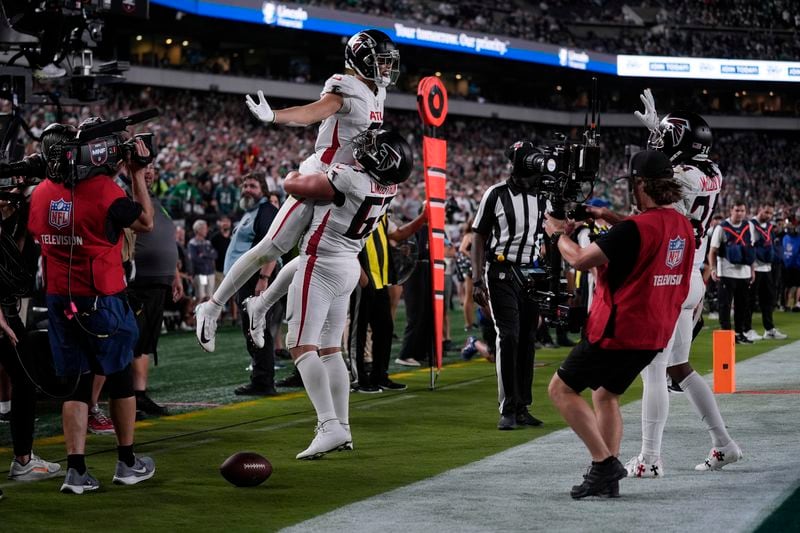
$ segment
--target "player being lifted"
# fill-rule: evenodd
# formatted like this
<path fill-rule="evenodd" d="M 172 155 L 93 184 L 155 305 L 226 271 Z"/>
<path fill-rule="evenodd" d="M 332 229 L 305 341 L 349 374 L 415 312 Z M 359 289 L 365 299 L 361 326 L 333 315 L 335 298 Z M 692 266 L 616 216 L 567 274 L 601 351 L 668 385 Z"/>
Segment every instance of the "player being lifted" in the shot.
<path fill-rule="evenodd" d="M 410 145 L 397 133 L 381 130 L 367 130 L 352 140 L 354 164 L 333 164 L 327 171 L 304 174 L 291 171 L 284 184 L 287 193 L 319 202 L 314 205 L 312 221 L 300 244 L 300 254 L 289 294 L 287 346 L 319 419 L 315 437 L 307 449 L 297 454 L 296 459 L 314 459 L 340 447 L 353 449 L 349 421 L 349 402 L 350 378 L 341 353 L 341 341 L 345 325 L 350 295 L 360 278 L 361 268 L 357 257 L 367 237 L 375 228 L 397 192 L 397 185 L 407 180 L 413 165 L 413 155 Z"/>
<path fill-rule="evenodd" d="M 696 466 L 696 470 L 717 470 L 728 464 L 738 461 L 742 456 L 741 450 L 729 435 L 710 387 L 688 362 L 695 322 L 694 317 L 699 317 L 705 291 L 702 272 L 708 237 L 707 232 L 722 186 L 722 176 L 717 164 L 707 158 L 712 145 L 712 132 L 705 120 L 694 112 L 674 111 L 659 121 L 651 91 L 647 88 L 641 96 L 646 113 L 634 112 L 638 119 L 650 130 L 649 147 L 663 151 L 671 159 L 676 178 L 682 185 L 683 199 L 674 204 L 674 208 L 688 218 L 695 231 L 695 261 L 690 282 L 690 289 L 669 344 L 642 373 L 644 387 L 642 407 L 642 452 L 625 464 L 630 477 L 659 477 L 664 475 L 663 463 L 660 457 L 663 433 L 669 411 L 669 394 L 667 388 L 666 375 L 683 390 L 695 410 L 705 423 L 712 439 L 712 448 L 706 460 Z M 611 222 L 621 219 L 615 216 Z"/>
<path fill-rule="evenodd" d="M 396 82 L 399 75 L 399 53 L 393 41 L 383 32 L 371 29 L 357 33 L 349 39 L 345 49 L 345 65 L 350 73 L 333 75 L 326 82 L 319 100 L 305 105 L 272 111 L 262 91 L 258 90 L 258 104 L 247 94 L 245 101 L 252 114 L 262 122 L 304 127 L 321 121 L 314 151 L 299 167 L 299 172 L 304 175 L 325 171 L 335 163 L 353 163 L 352 139 L 363 131 L 382 127 L 386 88 Z M 275 260 L 292 249 L 308 226 L 312 216 L 313 202 L 305 201 L 289 196 L 276 216 L 265 238 L 238 259 L 233 265 L 210 300 L 196 307 L 196 334 L 201 346 L 207 351 L 214 352 L 217 323 L 223 306 L 262 265 Z"/>

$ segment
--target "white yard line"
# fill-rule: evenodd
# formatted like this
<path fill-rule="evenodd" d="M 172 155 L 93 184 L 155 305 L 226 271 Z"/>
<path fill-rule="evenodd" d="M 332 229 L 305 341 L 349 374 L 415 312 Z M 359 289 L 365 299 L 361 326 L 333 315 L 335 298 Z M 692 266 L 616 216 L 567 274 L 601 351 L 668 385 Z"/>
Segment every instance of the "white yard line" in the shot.
<path fill-rule="evenodd" d="M 709 435 L 684 396 L 670 395 L 672 406 L 664 437 L 663 453 L 666 475 L 663 479 L 626 479 L 621 482 L 621 498 L 613 500 L 593 499 L 574 501 L 569 496 L 570 487 L 579 482 L 590 459 L 584 447 L 570 430 L 563 430 L 431 478 L 347 506 L 284 530 L 294 532 L 332 531 L 398 533 L 420 532 L 553 531 L 707 531 L 745 532 L 754 530 L 800 482 L 800 423 L 800 394 L 719 394 L 717 398 L 730 433 L 743 449 L 745 459 L 718 472 L 696 472 L 693 467 L 704 459 L 711 446 Z M 737 390 L 800 390 L 800 341 L 737 364 Z M 639 452 L 641 401 L 623 406 L 626 433 L 622 447 L 622 462 Z"/>

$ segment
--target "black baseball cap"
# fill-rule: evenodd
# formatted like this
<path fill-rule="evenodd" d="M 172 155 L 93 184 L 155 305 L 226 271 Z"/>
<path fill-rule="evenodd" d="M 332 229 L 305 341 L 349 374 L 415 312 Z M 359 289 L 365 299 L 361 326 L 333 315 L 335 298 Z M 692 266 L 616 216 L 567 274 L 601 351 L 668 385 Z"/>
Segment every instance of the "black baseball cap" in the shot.
<path fill-rule="evenodd" d="M 629 171 L 629 178 L 656 179 L 667 179 L 672 178 L 674 173 L 672 164 L 670 160 L 664 153 L 654 150 L 643 150 L 633 155 L 630 160 Z"/>

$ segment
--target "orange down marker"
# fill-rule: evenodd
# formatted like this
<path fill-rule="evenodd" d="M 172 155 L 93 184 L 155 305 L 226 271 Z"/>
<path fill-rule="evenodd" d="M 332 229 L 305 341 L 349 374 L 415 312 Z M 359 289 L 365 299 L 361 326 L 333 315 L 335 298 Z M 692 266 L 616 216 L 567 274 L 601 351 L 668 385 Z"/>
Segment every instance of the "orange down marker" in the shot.
<path fill-rule="evenodd" d="M 713 388 L 715 393 L 735 393 L 735 342 L 734 331 L 730 330 L 714 330 L 713 335 Z"/>

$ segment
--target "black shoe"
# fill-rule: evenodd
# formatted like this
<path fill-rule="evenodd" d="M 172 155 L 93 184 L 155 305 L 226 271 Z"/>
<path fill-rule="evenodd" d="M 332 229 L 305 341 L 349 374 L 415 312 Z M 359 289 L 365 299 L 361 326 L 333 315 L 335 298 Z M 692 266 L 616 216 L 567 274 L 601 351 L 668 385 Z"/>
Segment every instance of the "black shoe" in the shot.
<path fill-rule="evenodd" d="M 680 394 L 684 393 L 684 391 L 676 382 L 672 381 L 671 381 L 667 388 L 668 388 L 668 392 L 674 393 L 676 394 Z"/>
<path fill-rule="evenodd" d="M 297 373 L 293 373 L 287 377 L 277 382 L 275 386 L 282 387 L 286 387 L 301 388 L 305 385 L 303 385 L 302 377 Z"/>
<path fill-rule="evenodd" d="M 456 349 L 452 341 L 453 340 L 448 339 L 443 341 L 443 352 L 452 351 Z"/>
<path fill-rule="evenodd" d="M 618 497 L 618 484 L 616 488 L 616 496 L 614 494 L 614 483 L 627 476 L 627 471 L 620 461 L 615 457 L 610 457 L 604 461 L 599 463 L 593 462 L 584 478 L 583 484 L 572 487 L 570 494 L 573 499 L 580 499 L 589 496 Z"/>
<path fill-rule="evenodd" d="M 273 387 L 257 386 L 252 383 L 248 383 L 239 387 L 234 390 L 234 394 L 241 396 L 275 396 L 279 394 L 277 390 Z"/>
<path fill-rule="evenodd" d="M 10 411 L 5 413 L 0 413 L 0 423 L 10 423 L 11 417 L 11 413 Z"/>
<path fill-rule="evenodd" d="M 543 425 L 543 422 L 533 416 L 526 410 L 516 414 L 516 417 L 515 417 L 517 425 L 522 426 L 532 426 L 537 427 Z"/>
<path fill-rule="evenodd" d="M 278 349 L 280 350 L 275 350 L 275 357 L 276 359 L 287 360 L 291 360 L 291 355 L 289 351 L 285 349 Z"/>
<path fill-rule="evenodd" d="M 360 393 L 371 394 L 380 393 L 383 391 L 379 386 L 366 384 L 368 385 L 358 385 L 357 391 Z"/>
<path fill-rule="evenodd" d="M 159 405 L 150 398 L 146 393 L 136 394 L 136 410 L 148 415 L 155 416 L 165 416 L 169 414 L 168 409 Z"/>
<path fill-rule="evenodd" d="M 740 333 L 737 333 L 735 337 L 735 344 L 753 344 L 753 341 L 749 340 L 744 334 Z"/>
<path fill-rule="evenodd" d="M 395 382 L 389 379 L 380 384 L 379 386 L 381 390 L 390 391 L 401 391 L 407 389 L 407 385 Z"/>
<path fill-rule="evenodd" d="M 512 413 L 507 415 L 501 415 L 497 425 L 497 430 L 512 430 L 517 428 L 517 423 L 516 418 Z"/>

